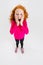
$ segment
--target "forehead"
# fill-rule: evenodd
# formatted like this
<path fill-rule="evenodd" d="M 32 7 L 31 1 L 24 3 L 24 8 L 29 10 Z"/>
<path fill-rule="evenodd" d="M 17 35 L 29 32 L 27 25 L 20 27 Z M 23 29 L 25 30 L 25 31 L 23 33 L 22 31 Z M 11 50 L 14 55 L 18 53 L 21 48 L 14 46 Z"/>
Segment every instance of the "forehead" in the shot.
<path fill-rule="evenodd" d="M 15 10 L 15 13 L 23 13 L 25 12 L 21 9 L 19 8 Z"/>

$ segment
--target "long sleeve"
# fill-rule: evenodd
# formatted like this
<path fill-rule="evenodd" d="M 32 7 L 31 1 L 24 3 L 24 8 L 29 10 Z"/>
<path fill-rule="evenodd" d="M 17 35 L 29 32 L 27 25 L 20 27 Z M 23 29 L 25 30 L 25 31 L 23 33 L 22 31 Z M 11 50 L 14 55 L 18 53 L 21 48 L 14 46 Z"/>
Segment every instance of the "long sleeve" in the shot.
<path fill-rule="evenodd" d="M 13 34 L 13 30 L 14 24 L 15 23 L 11 22 L 10 29 L 10 34 Z"/>
<path fill-rule="evenodd" d="M 27 22 L 25 20 L 22 27 L 22 31 L 23 29 L 26 35 L 27 34 L 29 33 L 29 30 L 27 26 Z"/>
<path fill-rule="evenodd" d="M 16 33 L 15 32 L 17 28 L 17 26 L 14 21 L 13 23 L 12 21 L 10 29 L 10 34 Z"/>

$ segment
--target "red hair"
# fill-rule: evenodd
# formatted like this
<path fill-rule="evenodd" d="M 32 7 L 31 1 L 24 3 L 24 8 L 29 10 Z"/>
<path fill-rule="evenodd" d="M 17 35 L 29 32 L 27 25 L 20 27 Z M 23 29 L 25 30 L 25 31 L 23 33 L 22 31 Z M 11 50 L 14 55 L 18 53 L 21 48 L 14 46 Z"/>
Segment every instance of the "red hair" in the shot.
<path fill-rule="evenodd" d="M 24 7 L 21 5 L 17 5 L 12 11 L 12 12 L 10 16 L 10 21 L 15 20 L 14 18 L 15 10 L 18 9 L 22 9 L 24 12 L 24 21 L 27 17 L 28 19 L 28 14 L 25 8 L 26 7 Z"/>

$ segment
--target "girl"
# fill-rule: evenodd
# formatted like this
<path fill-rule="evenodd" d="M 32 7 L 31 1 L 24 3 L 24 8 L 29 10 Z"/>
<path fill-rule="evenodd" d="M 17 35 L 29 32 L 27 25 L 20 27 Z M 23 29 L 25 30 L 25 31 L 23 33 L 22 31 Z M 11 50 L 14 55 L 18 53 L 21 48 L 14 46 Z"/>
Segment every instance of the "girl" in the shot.
<path fill-rule="evenodd" d="M 14 34 L 14 36 L 16 43 L 16 47 L 15 52 L 17 53 L 19 42 L 20 40 L 21 48 L 21 52 L 24 53 L 23 45 L 24 37 L 25 39 L 25 34 L 28 34 L 29 32 L 29 28 L 28 30 L 26 19 L 28 16 L 28 14 L 25 8 L 21 5 L 17 5 L 12 11 L 10 18 L 11 25 L 10 29 L 10 33 L 13 34 Z"/>

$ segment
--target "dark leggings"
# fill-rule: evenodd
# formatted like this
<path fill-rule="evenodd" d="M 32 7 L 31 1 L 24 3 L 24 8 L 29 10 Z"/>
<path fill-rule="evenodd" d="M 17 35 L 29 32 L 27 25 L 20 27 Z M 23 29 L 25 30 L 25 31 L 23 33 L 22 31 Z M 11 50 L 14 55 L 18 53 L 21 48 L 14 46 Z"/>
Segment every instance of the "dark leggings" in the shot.
<path fill-rule="evenodd" d="M 23 44 L 24 38 L 20 40 L 19 40 L 15 39 L 16 41 L 16 46 L 18 49 L 19 41 L 20 41 L 21 47 L 22 48 L 23 48 Z"/>

